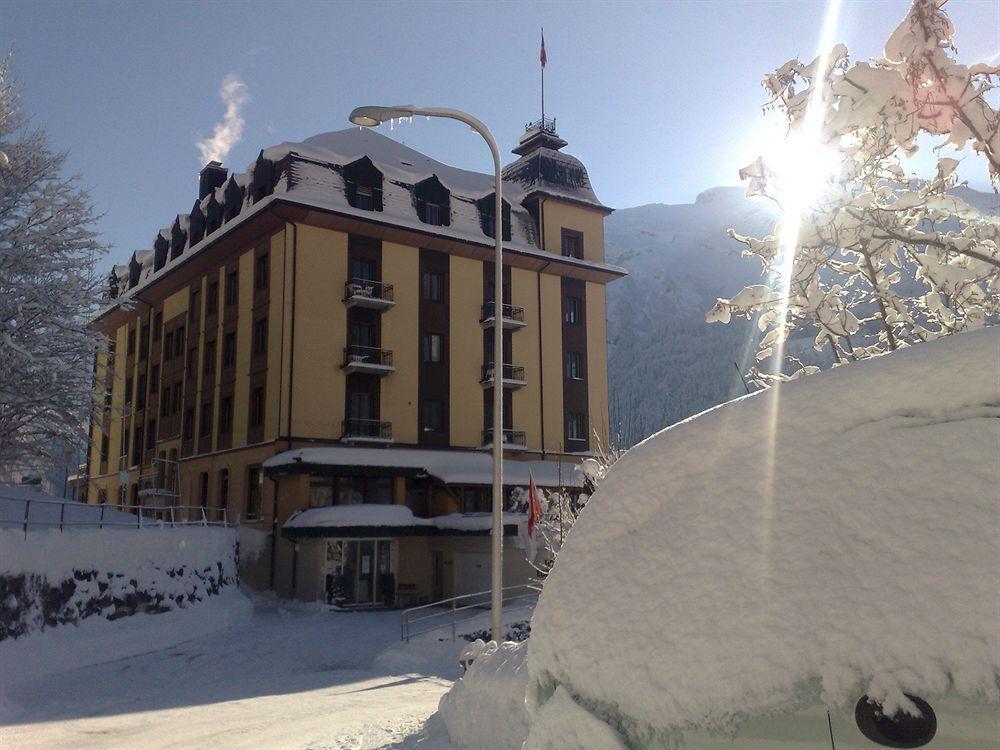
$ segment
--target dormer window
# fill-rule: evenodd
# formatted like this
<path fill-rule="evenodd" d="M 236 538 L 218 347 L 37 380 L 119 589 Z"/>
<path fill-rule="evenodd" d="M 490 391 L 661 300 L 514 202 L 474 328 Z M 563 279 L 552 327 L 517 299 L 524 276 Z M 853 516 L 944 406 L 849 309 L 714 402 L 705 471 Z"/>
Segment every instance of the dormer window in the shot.
<path fill-rule="evenodd" d="M 495 194 L 491 194 L 478 200 L 477 205 L 479 210 L 480 216 L 481 227 L 484 234 L 489 237 L 495 237 Z M 503 221 L 503 234 L 502 239 L 505 241 L 511 241 L 511 213 L 509 203 L 505 200 L 502 201 Z"/>
<path fill-rule="evenodd" d="M 383 175 L 374 165 L 369 158 L 366 156 L 343 167 L 343 174 L 345 186 L 345 196 L 349 204 L 355 208 L 368 211 L 383 211 L 382 197 Z"/>
<path fill-rule="evenodd" d="M 413 193 L 413 199 L 417 215 L 421 222 L 431 225 L 440 226 L 450 226 L 450 192 L 439 180 L 435 174 L 414 186 Z"/>

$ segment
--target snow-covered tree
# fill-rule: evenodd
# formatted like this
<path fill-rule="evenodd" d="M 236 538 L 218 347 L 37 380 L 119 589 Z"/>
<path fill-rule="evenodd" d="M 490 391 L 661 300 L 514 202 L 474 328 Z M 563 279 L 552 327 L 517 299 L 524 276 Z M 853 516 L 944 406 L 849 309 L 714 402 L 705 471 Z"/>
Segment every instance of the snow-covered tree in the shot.
<path fill-rule="evenodd" d="M 814 333 L 814 345 L 836 363 L 848 362 L 995 322 L 1000 312 L 1000 219 L 982 213 L 953 193 L 959 159 L 941 155 L 945 148 L 985 166 L 995 187 L 1000 184 L 1000 116 L 987 99 L 994 96 L 1000 68 L 985 64 L 963 65 L 955 60 L 954 27 L 942 7 L 946 0 L 917 0 L 886 43 L 883 58 L 852 63 L 843 44 L 807 64 L 795 58 L 764 78 L 768 108 L 776 109 L 786 117 L 789 164 L 782 168 L 761 157 L 741 172 L 749 195 L 762 195 L 778 202 L 785 216 L 772 234 L 761 238 L 730 232 L 761 264 L 766 280 L 717 303 L 706 319 L 726 323 L 734 316 L 757 318 L 761 336 L 752 380 L 759 385 L 816 371 L 785 352 L 783 344 L 793 333 Z M 937 159 L 933 174 L 915 175 L 910 158 L 931 148 Z"/>
<path fill-rule="evenodd" d="M 100 340 L 86 328 L 87 318 L 99 304 L 101 280 L 93 269 L 106 249 L 96 240 L 94 212 L 86 192 L 80 188 L 78 178 L 62 176 L 65 156 L 51 151 L 43 132 L 27 129 L 17 107 L 18 92 L 10 77 L 9 59 L 0 60 L 0 148 L 5 156 L 0 165 L 0 468 L 10 471 L 20 467 L 44 467 L 65 460 L 67 447 L 78 446 L 85 437 L 86 421 L 92 408 L 93 363 Z"/>

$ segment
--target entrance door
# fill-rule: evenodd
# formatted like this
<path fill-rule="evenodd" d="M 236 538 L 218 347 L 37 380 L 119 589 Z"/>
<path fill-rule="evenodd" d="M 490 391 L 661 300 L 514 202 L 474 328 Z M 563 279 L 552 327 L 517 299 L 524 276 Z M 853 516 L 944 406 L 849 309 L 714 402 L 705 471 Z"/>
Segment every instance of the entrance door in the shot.
<path fill-rule="evenodd" d="M 491 569 L 489 553 L 457 553 L 456 557 L 457 573 L 457 595 L 463 595 L 481 592 L 485 592 L 483 601 L 489 601 L 489 591 L 491 587 Z"/>

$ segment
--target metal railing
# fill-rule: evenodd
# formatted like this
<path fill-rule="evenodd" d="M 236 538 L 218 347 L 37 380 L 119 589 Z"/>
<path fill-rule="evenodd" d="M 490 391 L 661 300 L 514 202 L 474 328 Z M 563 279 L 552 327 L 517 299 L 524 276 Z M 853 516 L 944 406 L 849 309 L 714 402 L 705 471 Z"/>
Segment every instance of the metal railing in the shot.
<path fill-rule="evenodd" d="M 484 609 L 489 609 L 491 591 L 484 591 L 454 597 L 406 609 L 401 614 L 401 640 L 408 643 L 413 637 L 436 631 L 450 628 L 452 642 L 457 639 L 458 626 L 464 623 L 470 623 L 480 617 Z M 525 584 L 501 588 L 504 615 L 518 610 L 533 610 L 537 601 L 538 591 Z"/>
<path fill-rule="evenodd" d="M 392 441 L 392 422 L 378 420 L 349 418 L 344 420 L 342 426 L 342 434 L 344 439 L 356 439 L 386 441 Z"/>
<path fill-rule="evenodd" d="M 556 131 L 556 118 L 543 118 L 539 120 L 530 122 L 525 125 L 525 133 L 535 129 L 554 134 Z"/>
<path fill-rule="evenodd" d="M 387 283 L 359 278 L 352 278 L 345 283 L 345 301 L 355 298 L 362 298 L 379 301 L 389 302 L 393 302 L 393 286 Z"/>
<path fill-rule="evenodd" d="M 514 321 L 521 324 L 524 324 L 524 307 L 516 306 L 509 304 L 502 304 L 502 311 L 503 319 L 509 321 Z M 494 317 L 494 302 L 491 301 L 486 303 L 482 307 L 480 323 L 482 323 Z"/>
<path fill-rule="evenodd" d="M 526 432 L 512 429 L 503 429 L 503 445 L 513 447 L 526 447 Z M 488 428 L 483 431 L 483 447 L 491 446 L 493 442 L 493 428 Z"/>
<path fill-rule="evenodd" d="M 23 505 L 23 513 L 17 511 L 0 514 L 0 526 L 22 528 L 26 539 L 29 529 L 57 528 L 62 532 L 67 528 L 134 528 L 190 526 L 232 526 L 226 508 L 181 505 L 159 506 L 110 503 L 92 504 L 37 498 L 11 497 L 0 495 L 0 501 L 9 507 Z"/>
<path fill-rule="evenodd" d="M 393 367 L 393 359 L 391 350 L 368 346 L 353 345 L 344 348 L 344 367 L 355 365 L 359 366 L 370 365 L 388 368 Z"/>
<path fill-rule="evenodd" d="M 524 382 L 525 378 L 525 374 L 524 367 L 510 364 L 504 364 L 502 368 L 503 372 L 502 380 L 507 381 Z M 491 362 L 482 366 L 482 372 L 481 383 L 492 383 L 494 376 L 494 364 Z"/>

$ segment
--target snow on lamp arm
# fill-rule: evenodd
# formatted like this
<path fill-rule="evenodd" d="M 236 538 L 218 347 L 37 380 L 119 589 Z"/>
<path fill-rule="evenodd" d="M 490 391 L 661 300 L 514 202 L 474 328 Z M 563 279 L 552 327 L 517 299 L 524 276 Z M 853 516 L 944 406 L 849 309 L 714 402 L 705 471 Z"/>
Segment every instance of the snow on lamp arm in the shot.
<path fill-rule="evenodd" d="M 493 402 L 492 438 L 493 474 L 491 552 L 491 624 L 492 638 L 499 643 L 503 640 L 502 617 L 502 556 L 503 534 L 502 512 L 503 496 L 503 451 L 504 443 L 502 381 L 503 365 L 503 278 L 502 267 L 503 209 L 501 163 L 499 149 L 493 136 L 484 123 L 465 112 L 449 108 L 417 107 L 413 105 L 363 106 L 354 109 L 349 116 L 350 122 L 361 127 L 375 127 L 387 121 L 409 118 L 416 115 L 457 120 L 467 125 L 484 138 L 490 149 L 494 164 L 495 190 L 494 228 L 495 252 L 493 317 L 494 333 Z"/>

